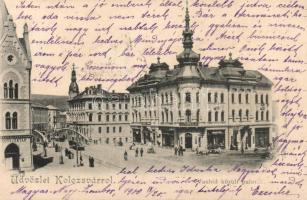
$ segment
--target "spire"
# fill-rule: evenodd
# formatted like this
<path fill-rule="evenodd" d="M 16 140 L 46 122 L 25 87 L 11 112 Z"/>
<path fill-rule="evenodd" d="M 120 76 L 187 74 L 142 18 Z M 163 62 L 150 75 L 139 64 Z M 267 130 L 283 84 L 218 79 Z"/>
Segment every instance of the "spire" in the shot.
<path fill-rule="evenodd" d="M 9 13 L 5 3 L 4 0 L 0 0 L 0 38 L 3 34 L 4 26 L 7 24 Z"/>
<path fill-rule="evenodd" d="M 190 28 L 190 19 L 188 5 L 188 0 L 186 1 L 186 5 L 185 22 L 185 30 L 183 32 L 183 36 L 184 38 L 183 43 L 183 47 L 186 49 L 192 49 L 193 45 L 192 37 L 193 33 Z"/>
<path fill-rule="evenodd" d="M 200 59 L 200 55 L 195 53 L 192 49 L 193 47 L 193 42 L 192 35 L 193 37 L 193 32 L 190 27 L 190 21 L 189 8 L 188 0 L 186 1 L 185 20 L 185 29 L 184 29 L 182 34 L 183 36 L 183 45 L 184 51 L 178 55 L 177 56 L 177 60 L 181 66 L 188 64 L 198 65 L 198 63 Z"/>
<path fill-rule="evenodd" d="M 79 94 L 79 89 L 78 85 L 76 81 L 77 79 L 76 77 L 75 64 L 72 65 L 73 67 L 71 74 L 71 82 L 69 88 L 69 94 L 70 98 L 72 98 Z"/>
<path fill-rule="evenodd" d="M 73 63 L 72 67 L 73 65 L 73 67 L 71 75 L 71 82 L 76 82 L 76 77 L 75 64 Z"/>

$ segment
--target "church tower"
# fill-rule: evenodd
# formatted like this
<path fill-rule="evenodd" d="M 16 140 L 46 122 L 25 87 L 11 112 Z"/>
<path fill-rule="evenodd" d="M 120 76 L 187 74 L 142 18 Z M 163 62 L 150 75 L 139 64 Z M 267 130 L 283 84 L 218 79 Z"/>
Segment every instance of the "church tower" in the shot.
<path fill-rule="evenodd" d="M 1 151 L 0 155 L 1 167 L 11 170 L 11 169 L 22 170 L 33 170 L 32 145 L 31 122 L 30 92 L 31 94 L 31 64 L 32 66 L 31 56 L 28 33 L 28 25 L 24 26 L 23 38 L 18 38 L 16 32 L 16 26 L 6 7 L 4 0 L 0 0 L 0 79 L 1 83 L 0 96 L 0 111 L 1 109 L 0 122 Z"/>
<path fill-rule="evenodd" d="M 73 69 L 71 73 L 71 82 L 69 88 L 69 99 L 72 99 L 79 94 L 79 89 L 78 85 L 76 81 L 77 80 L 76 75 L 75 67 L 73 63 Z"/>

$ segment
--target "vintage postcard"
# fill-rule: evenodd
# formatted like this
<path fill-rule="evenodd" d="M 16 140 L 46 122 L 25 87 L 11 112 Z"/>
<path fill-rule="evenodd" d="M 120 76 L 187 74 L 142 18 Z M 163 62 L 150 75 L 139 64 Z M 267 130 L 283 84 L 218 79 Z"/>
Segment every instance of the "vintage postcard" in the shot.
<path fill-rule="evenodd" d="M 224 200 L 306 200 L 306 176 L 307 126 L 306 86 L 307 52 L 307 0 L 301 0 L 71 0 L 0 0 L 0 106 L 1 174 L 0 200 L 45 200 L 126 199 L 141 200 L 148 199 L 171 200 L 201 199 Z"/>

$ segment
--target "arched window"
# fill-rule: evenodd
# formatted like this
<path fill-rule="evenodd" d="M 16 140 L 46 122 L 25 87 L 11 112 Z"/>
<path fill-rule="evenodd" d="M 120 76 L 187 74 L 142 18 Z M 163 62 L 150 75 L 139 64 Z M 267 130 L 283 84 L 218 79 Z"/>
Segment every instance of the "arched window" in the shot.
<path fill-rule="evenodd" d="M 198 123 L 200 119 L 200 110 L 198 108 L 197 113 L 196 119 Z"/>
<path fill-rule="evenodd" d="M 267 93 L 266 95 L 266 103 L 268 106 L 269 102 L 269 98 Z"/>
<path fill-rule="evenodd" d="M 212 116 L 210 115 L 212 115 L 210 110 L 208 113 L 208 122 L 211 122 L 212 120 Z"/>
<path fill-rule="evenodd" d="M 18 84 L 16 82 L 14 90 L 15 99 L 18 99 Z"/>
<path fill-rule="evenodd" d="M 245 100 L 248 105 L 249 101 L 249 94 L 246 94 L 245 99 Z"/>
<path fill-rule="evenodd" d="M 255 103 L 258 104 L 258 94 L 256 94 L 255 97 Z"/>
<path fill-rule="evenodd" d="M 221 103 L 224 103 L 224 93 L 221 93 L 220 99 L 221 97 Z"/>
<path fill-rule="evenodd" d="M 242 103 L 242 96 L 241 92 L 238 96 L 238 99 L 239 103 Z"/>
<path fill-rule="evenodd" d="M 241 122 L 242 120 L 242 110 L 240 108 L 239 113 L 239 118 Z"/>
<path fill-rule="evenodd" d="M 166 104 L 168 104 L 168 94 L 166 92 L 165 95 Z"/>
<path fill-rule="evenodd" d="M 259 119 L 259 113 L 260 112 L 256 111 L 256 121 L 260 120 Z"/>
<path fill-rule="evenodd" d="M 17 112 L 15 112 L 13 113 L 12 124 L 12 129 L 17 129 L 18 128 L 17 119 Z"/>
<path fill-rule="evenodd" d="M 170 121 L 173 122 L 173 113 L 174 112 L 170 111 Z"/>
<path fill-rule="evenodd" d="M 217 123 L 218 119 L 218 111 L 216 111 L 215 114 L 215 120 Z"/>
<path fill-rule="evenodd" d="M 139 111 L 139 120 L 141 123 L 141 113 Z"/>
<path fill-rule="evenodd" d="M 133 112 L 132 114 L 132 120 L 134 123 L 135 120 L 135 116 Z"/>
<path fill-rule="evenodd" d="M 232 118 L 234 122 L 235 120 L 235 110 L 232 110 Z"/>
<path fill-rule="evenodd" d="M 11 117 L 9 112 L 7 112 L 5 116 L 5 119 L 6 129 L 11 129 Z"/>
<path fill-rule="evenodd" d="M 249 110 L 246 110 L 246 117 L 248 121 L 249 119 Z"/>
<path fill-rule="evenodd" d="M 187 122 L 191 122 L 191 110 L 186 110 L 186 120 Z"/>
<path fill-rule="evenodd" d="M 261 120 L 264 120 L 264 113 L 265 112 L 261 111 Z"/>
<path fill-rule="evenodd" d="M 266 120 L 269 121 L 269 111 L 266 111 Z"/>
<path fill-rule="evenodd" d="M 169 119 L 168 121 L 168 111 L 166 109 L 165 114 L 165 119 L 168 124 Z"/>
<path fill-rule="evenodd" d="M 188 92 L 184 95 L 187 95 L 185 97 L 185 101 L 189 103 L 191 103 L 191 94 L 192 93 Z"/>
<path fill-rule="evenodd" d="M 221 121 L 223 122 L 225 120 L 224 117 L 224 111 L 222 111 L 221 114 Z"/>
<path fill-rule="evenodd" d="M 4 83 L 4 98 L 8 98 L 8 87 L 7 83 Z"/>
<path fill-rule="evenodd" d="M 263 94 L 261 94 L 261 104 L 263 104 L 264 103 Z"/>
<path fill-rule="evenodd" d="M 92 118 L 93 116 L 91 112 L 89 115 L 89 121 L 92 122 Z"/>
<path fill-rule="evenodd" d="M 164 94 L 162 94 L 161 97 L 161 104 L 164 104 Z"/>
<path fill-rule="evenodd" d="M 214 103 L 217 103 L 218 101 L 218 94 L 216 92 L 214 95 Z"/>
<path fill-rule="evenodd" d="M 11 98 L 12 100 L 13 96 L 14 89 L 13 86 L 13 82 L 11 79 L 9 82 L 9 98 Z"/>

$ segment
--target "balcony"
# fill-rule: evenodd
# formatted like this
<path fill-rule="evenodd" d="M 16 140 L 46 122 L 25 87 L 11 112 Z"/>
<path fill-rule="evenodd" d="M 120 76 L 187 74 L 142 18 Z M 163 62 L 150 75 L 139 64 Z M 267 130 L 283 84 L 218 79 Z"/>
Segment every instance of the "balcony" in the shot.
<path fill-rule="evenodd" d="M 198 122 L 179 122 L 179 126 L 198 126 Z"/>

